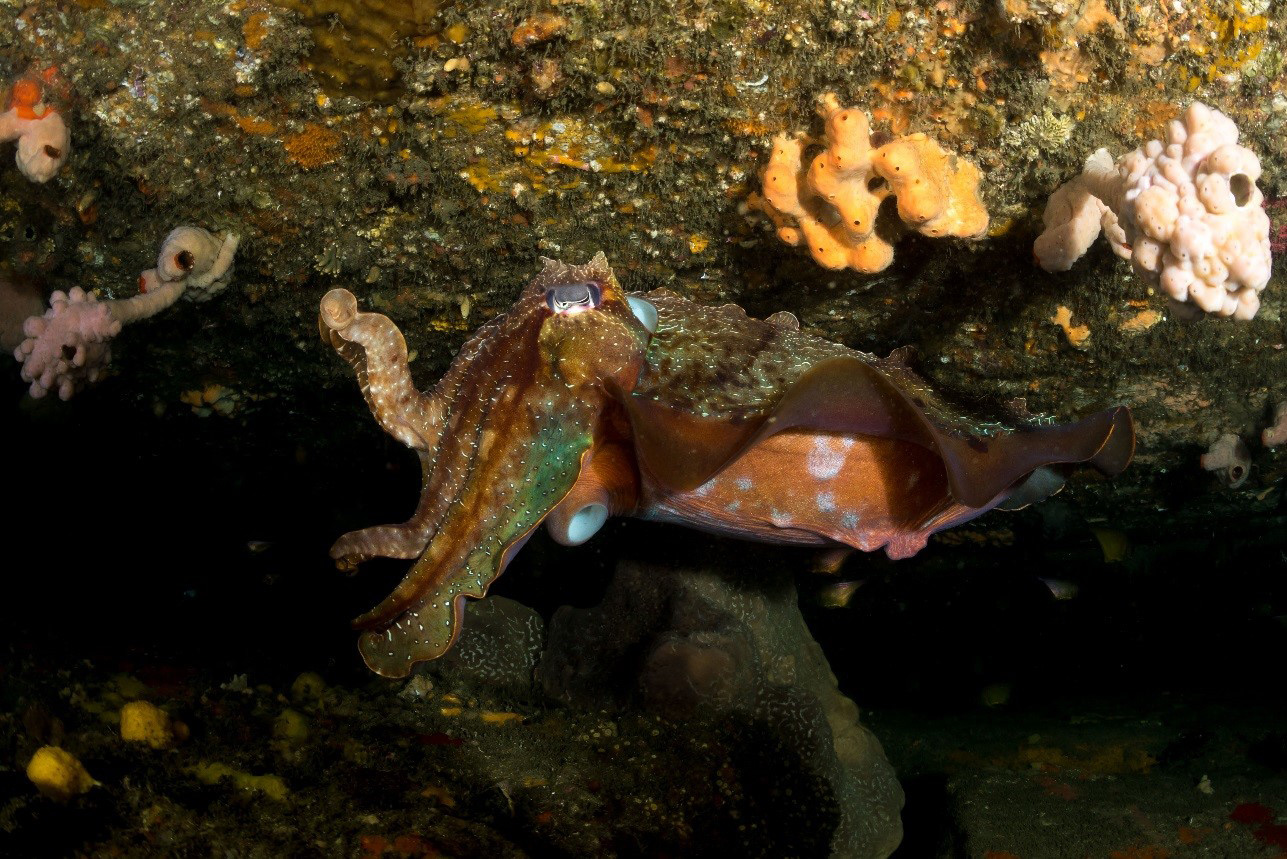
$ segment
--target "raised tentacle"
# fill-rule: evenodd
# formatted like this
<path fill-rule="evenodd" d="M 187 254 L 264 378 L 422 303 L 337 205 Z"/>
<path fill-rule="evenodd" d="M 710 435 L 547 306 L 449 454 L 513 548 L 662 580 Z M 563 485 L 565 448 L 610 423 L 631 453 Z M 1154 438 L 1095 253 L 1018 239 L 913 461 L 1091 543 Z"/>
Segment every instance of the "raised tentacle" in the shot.
<path fill-rule="evenodd" d="M 358 312 L 356 298 L 347 289 L 337 288 L 327 293 L 322 299 L 319 316 L 319 327 L 323 340 L 333 346 L 355 369 L 364 396 L 375 418 L 390 435 L 410 447 L 430 453 L 434 450 L 441 427 L 443 404 L 437 394 L 421 394 L 411 378 L 405 340 L 395 324 L 383 314 Z"/>

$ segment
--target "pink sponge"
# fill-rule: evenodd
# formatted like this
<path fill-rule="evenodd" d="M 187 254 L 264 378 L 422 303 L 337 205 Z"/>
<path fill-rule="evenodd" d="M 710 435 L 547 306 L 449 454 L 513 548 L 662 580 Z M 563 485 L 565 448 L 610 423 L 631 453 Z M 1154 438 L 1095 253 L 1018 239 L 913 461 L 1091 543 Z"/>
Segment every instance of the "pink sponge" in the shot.
<path fill-rule="evenodd" d="M 1248 449 L 1240 437 L 1232 433 L 1225 433 L 1218 438 L 1200 458 L 1201 467 L 1216 474 L 1225 485 L 1231 488 L 1236 488 L 1242 485 L 1249 477 L 1252 462 Z"/>
<path fill-rule="evenodd" d="M 27 319 L 22 329 L 27 338 L 15 349 L 15 358 L 23 364 L 22 378 L 31 383 L 30 391 L 31 397 L 40 398 L 55 389 L 64 401 L 70 398 L 78 386 L 96 381 L 110 360 L 110 339 L 118 334 L 122 326 L 112 315 L 107 303 L 99 302 L 79 287 L 73 287 L 68 294 L 57 290 L 52 294 L 49 308 L 44 315 Z"/>
<path fill-rule="evenodd" d="M 1268 218 L 1262 206 L 1263 197 L 1256 183 L 1262 173 L 1259 158 L 1238 142 L 1239 130 L 1228 116 L 1196 101 L 1168 125 L 1164 140 L 1153 140 L 1115 159 L 1102 148 L 1088 159 L 1083 173 L 1051 195 L 1044 218 L 1046 229 L 1033 247 L 1040 265 L 1048 271 L 1066 271 L 1094 239 L 1102 225 L 1117 255 L 1130 260 L 1138 277 L 1160 287 L 1177 303 L 1190 302 L 1209 314 L 1250 320 L 1260 308 L 1260 293 L 1269 281 L 1271 262 Z"/>
<path fill-rule="evenodd" d="M 155 315 L 175 303 L 185 292 L 200 302 L 229 284 L 238 237 L 230 234 L 220 238 L 197 227 L 179 227 L 168 235 L 159 254 L 157 268 L 146 270 L 139 277 L 140 294 L 128 299 L 101 301 L 76 286 L 69 293 L 53 292 L 49 308 L 43 316 L 27 318 L 22 328 L 26 338 L 13 353 L 22 366 L 22 378 L 31 383 L 29 393 L 35 399 L 54 391 L 65 401 L 86 384 L 96 382 L 110 362 L 110 341 L 129 323 Z"/>
<path fill-rule="evenodd" d="M 20 171 L 33 182 L 44 183 L 54 176 L 66 161 L 70 151 L 70 134 L 62 117 L 50 100 L 50 86 L 58 80 L 56 74 L 50 70 L 43 74 L 30 74 L 20 78 L 12 85 L 6 111 L 0 114 L 0 142 L 17 141 L 16 161 Z"/>
<path fill-rule="evenodd" d="M 1267 447 L 1276 447 L 1287 443 L 1287 399 L 1278 403 L 1274 412 L 1274 423 L 1262 431 L 1262 444 Z"/>

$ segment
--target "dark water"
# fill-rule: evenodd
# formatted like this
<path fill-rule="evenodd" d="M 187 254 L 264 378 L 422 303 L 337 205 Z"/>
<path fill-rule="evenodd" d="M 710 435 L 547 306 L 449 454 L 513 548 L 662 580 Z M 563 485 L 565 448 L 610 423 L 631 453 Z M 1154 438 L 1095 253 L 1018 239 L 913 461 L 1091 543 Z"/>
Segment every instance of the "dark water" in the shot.
<path fill-rule="evenodd" d="M 848 560 L 839 578 L 862 582 L 845 608 L 824 608 L 822 592 L 835 580 L 812 574 L 810 553 L 720 540 L 669 526 L 615 521 L 587 546 L 567 550 L 538 534 L 493 589 L 550 615 L 559 605 L 595 606 L 620 559 L 794 574 L 807 622 L 847 694 L 882 741 L 907 793 L 903 855 L 975 855 L 994 822 L 967 801 L 997 790 L 995 760 L 1020 768 L 1034 737 L 1057 737 L 1061 754 L 1088 756 L 1087 747 L 1146 749 L 1159 767 L 1130 802 L 1139 807 L 1191 786 L 1218 760 L 1234 759 L 1240 793 L 1212 814 L 1219 820 L 1252 799 L 1270 809 L 1287 771 L 1287 736 L 1273 715 L 1287 713 L 1283 666 L 1287 651 L 1287 533 L 1263 525 L 1166 535 L 1132 534 L 1126 559 L 1111 564 L 1070 500 L 1058 499 L 1016 514 L 993 513 L 979 523 L 978 534 L 1009 533 L 1001 545 L 949 545 L 936 541 L 921 555 L 901 563 L 862 554 Z M 9 667 L 37 662 L 85 675 L 122 670 L 155 675 L 162 664 L 216 678 L 245 673 L 255 682 L 285 689 L 302 670 L 319 671 L 330 683 L 360 687 L 373 679 L 359 658 L 348 620 L 382 598 L 407 566 L 392 560 L 370 564 L 353 578 L 335 572 L 325 552 L 338 533 L 377 521 L 401 521 L 414 506 L 420 477 L 413 456 L 378 432 L 350 391 L 314 391 L 289 405 L 269 400 L 230 418 L 173 412 L 158 418 L 147 402 L 130 400 L 119 380 L 110 379 L 66 404 L 23 400 L 18 384 L 10 384 L 7 573 L 0 617 Z M 1074 830 L 1093 802 L 1110 809 L 1126 801 L 1093 792 L 1123 775 L 1068 776 L 1057 768 L 1052 776 L 1032 771 L 1043 797 L 1079 790 L 1078 799 L 1042 812 Z M 99 799 L 92 829 L 69 828 L 54 855 L 113 841 L 118 811 Z M 14 720 L 31 705 L 30 694 L 14 692 L 3 702 Z M 1075 597 L 1058 600 L 1044 579 L 1077 586 Z M 661 855 L 654 846 L 604 849 L 620 855 Z M 1083 832 L 1088 850 L 1124 843 Z M 992 798 L 1023 809 L 1026 795 L 1010 792 Z M 42 824 L 13 824 L 20 843 Z M 16 772 L 4 783 L 18 796 L 27 788 Z M 9 688 L 29 690 L 32 678 L 14 674 Z M 527 849 L 566 855 L 537 839 Z M 243 830 L 247 850 L 264 837 Z"/>
<path fill-rule="evenodd" d="M 420 491 L 417 464 L 409 452 L 380 434 L 343 391 L 331 402 L 313 395 L 299 409 L 271 403 L 230 419 L 182 413 L 156 418 L 143 402 L 120 404 L 118 383 L 111 380 L 68 403 L 22 401 L 18 384 L 10 384 L 9 570 L 2 609 L 7 629 L 100 647 L 155 644 L 233 660 L 248 654 L 323 660 L 332 666 L 355 666 L 346 621 L 380 599 L 407 566 L 393 561 L 374 563 L 352 578 L 335 573 L 325 551 L 341 532 L 373 522 L 403 520 Z M 796 569 L 806 617 L 848 690 L 860 703 L 968 705 L 987 684 L 1008 683 L 1024 696 L 1047 697 L 1072 689 L 1108 694 L 1145 694 L 1165 688 L 1282 692 L 1264 676 L 1265 662 L 1287 656 L 1287 533 L 1273 517 L 1179 534 L 1133 534 L 1126 559 L 1108 564 L 1088 527 L 1051 538 L 1049 519 L 1077 514 L 1060 498 L 1015 514 L 990 513 L 979 530 L 1013 532 L 1006 546 L 948 546 L 937 541 L 915 558 L 901 562 L 859 553 L 849 559 L 837 578 L 862 582 L 846 609 L 823 609 L 816 598 L 834 579 L 810 573 L 811 553 L 755 546 L 648 523 L 614 522 L 588 546 L 567 550 L 538 535 L 494 589 L 548 612 L 562 603 L 593 604 L 619 558 L 721 557 L 727 566 Z M 1076 596 L 1058 600 L 1043 579 L 1075 584 Z M 318 430 L 329 422 L 340 430 L 329 437 Z"/>

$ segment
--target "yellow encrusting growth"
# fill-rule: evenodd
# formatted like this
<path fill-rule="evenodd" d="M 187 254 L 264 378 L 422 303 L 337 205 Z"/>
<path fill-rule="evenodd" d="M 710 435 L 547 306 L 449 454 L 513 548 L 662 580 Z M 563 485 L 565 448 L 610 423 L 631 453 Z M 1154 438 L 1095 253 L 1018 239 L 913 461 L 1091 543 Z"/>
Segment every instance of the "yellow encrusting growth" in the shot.
<path fill-rule="evenodd" d="M 27 777 L 43 795 L 60 802 L 65 802 L 76 796 L 84 793 L 97 784 L 77 758 L 63 749 L 53 746 L 44 746 L 35 753 L 27 767 Z"/>
<path fill-rule="evenodd" d="M 289 796 L 289 791 L 282 779 L 278 776 L 270 774 L 254 775 L 234 768 L 226 764 L 215 762 L 202 762 L 188 770 L 199 780 L 205 784 L 214 785 L 226 778 L 238 789 L 245 792 L 259 793 L 274 800 L 283 801 Z"/>
<path fill-rule="evenodd" d="M 298 711 L 287 707 L 276 718 L 273 725 L 273 736 L 278 743 L 286 747 L 295 747 L 302 746 L 309 736 L 309 723 L 307 717 Z"/>
<path fill-rule="evenodd" d="M 1091 337 L 1090 327 L 1084 325 L 1073 326 L 1072 321 L 1072 311 L 1064 305 L 1059 305 L 1049 321 L 1062 329 L 1071 346 L 1079 348 Z"/>
<path fill-rule="evenodd" d="M 490 711 L 484 711 L 479 714 L 480 718 L 485 724 L 496 725 L 514 724 L 521 723 L 524 718 L 522 714 L 514 712 Z"/>
<path fill-rule="evenodd" d="M 1225 76 L 1239 74 L 1245 66 L 1259 58 L 1265 46 L 1269 20 L 1263 15 L 1255 13 L 1239 0 L 1224 3 L 1202 2 L 1197 4 L 1193 14 L 1200 24 L 1192 30 L 1195 37 L 1190 40 L 1189 50 L 1197 57 L 1209 59 L 1209 64 L 1205 71 L 1205 80 L 1209 82 Z M 1193 77 L 1190 90 L 1197 88 L 1202 82 Z"/>
<path fill-rule="evenodd" d="M 888 231 L 877 231 L 881 203 L 892 194 L 897 200 L 899 216 L 905 224 L 931 237 L 979 238 L 988 232 L 988 214 L 977 193 L 980 176 L 977 166 L 947 151 L 921 132 L 873 148 L 869 119 L 859 108 L 843 108 L 833 93 L 822 96 L 819 111 L 827 121 L 824 139 L 818 142 L 802 135 L 777 135 L 769 162 L 761 174 L 763 194 L 752 197 L 751 206 L 765 213 L 773 222 L 780 240 L 794 246 L 806 245 L 813 259 L 832 271 L 847 268 L 862 272 L 883 271 L 893 260 L 893 248 Z M 805 167 L 804 151 L 817 142 L 826 147 Z"/>
<path fill-rule="evenodd" d="M 311 122 L 305 124 L 301 131 L 284 136 L 282 141 L 288 157 L 293 162 L 304 169 L 311 169 L 335 162 L 339 158 L 342 142 L 340 134 L 324 126 Z"/>
<path fill-rule="evenodd" d="M 317 672 L 304 672 L 297 676 L 290 686 L 290 696 L 293 701 L 299 704 L 310 705 L 315 705 L 321 702 L 327 690 L 325 680 Z"/>
<path fill-rule="evenodd" d="M 298 12 L 302 24 L 311 30 L 313 49 L 306 64 L 331 96 L 354 96 L 365 99 L 392 102 L 403 92 L 399 67 L 401 59 L 414 47 L 433 47 L 439 39 L 436 15 L 443 4 L 435 0 L 277 0 L 273 4 Z M 457 30 L 455 35 L 463 39 L 468 33 Z"/>
<path fill-rule="evenodd" d="M 122 707 L 120 713 L 120 730 L 122 739 L 131 742 L 145 743 L 152 748 L 157 749 L 169 748 L 175 744 L 175 734 L 170 716 L 158 707 L 146 701 L 132 701 Z"/>

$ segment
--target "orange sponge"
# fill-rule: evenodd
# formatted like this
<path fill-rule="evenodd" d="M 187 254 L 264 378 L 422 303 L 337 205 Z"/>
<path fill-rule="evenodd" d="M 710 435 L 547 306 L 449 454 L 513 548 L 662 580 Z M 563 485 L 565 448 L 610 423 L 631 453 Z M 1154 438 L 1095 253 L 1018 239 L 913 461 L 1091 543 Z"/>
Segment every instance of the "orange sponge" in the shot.
<path fill-rule="evenodd" d="M 986 232 L 989 217 L 977 194 L 980 173 L 974 165 L 947 152 L 923 134 L 915 134 L 873 148 L 869 120 L 860 108 L 844 108 L 832 92 L 821 97 L 819 111 L 825 121 L 825 137 L 819 142 L 802 135 L 777 135 L 769 161 L 761 175 L 763 196 L 754 195 L 749 204 L 769 216 L 780 240 L 793 246 L 805 245 L 815 261 L 827 268 L 874 272 L 887 268 L 893 258 L 890 229 L 876 230 L 881 203 L 892 194 L 896 197 L 901 221 L 927 235 L 977 238 Z M 826 147 L 804 166 L 805 148 L 817 144 Z"/>
<path fill-rule="evenodd" d="M 966 238 L 978 238 L 986 232 L 989 218 L 977 192 L 981 174 L 973 164 L 946 151 L 923 133 L 916 133 L 884 145 L 873 154 L 872 163 L 874 171 L 888 181 L 897 199 L 900 218 L 924 234 L 934 237 L 949 235 Z"/>

